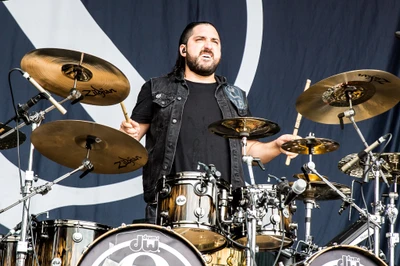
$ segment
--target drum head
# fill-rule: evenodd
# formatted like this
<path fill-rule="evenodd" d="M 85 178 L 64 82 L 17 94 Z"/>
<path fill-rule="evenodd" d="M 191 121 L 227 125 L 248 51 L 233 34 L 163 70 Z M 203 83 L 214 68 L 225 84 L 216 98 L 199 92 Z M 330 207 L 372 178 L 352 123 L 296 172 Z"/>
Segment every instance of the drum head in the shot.
<path fill-rule="evenodd" d="M 342 246 L 337 246 L 329 247 L 313 255 L 313 256 L 306 260 L 306 263 L 300 265 L 319 266 L 334 266 L 341 265 L 348 266 L 346 265 L 375 266 L 387 266 L 384 262 L 373 254 L 361 248 L 354 246 L 340 245 Z"/>
<path fill-rule="evenodd" d="M 87 251 L 83 254 L 78 263 L 78 266 L 179 266 L 204 266 L 205 264 L 200 253 L 187 240 L 170 230 L 159 226 L 146 224 L 135 224 L 114 229 L 99 237 L 95 242 L 91 244 Z"/>

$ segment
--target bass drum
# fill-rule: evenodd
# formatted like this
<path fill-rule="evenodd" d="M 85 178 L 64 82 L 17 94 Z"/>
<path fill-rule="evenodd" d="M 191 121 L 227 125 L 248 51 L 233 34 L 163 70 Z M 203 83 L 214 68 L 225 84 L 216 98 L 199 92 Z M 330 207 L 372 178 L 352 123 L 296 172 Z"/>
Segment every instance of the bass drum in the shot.
<path fill-rule="evenodd" d="M 347 266 L 387 266 L 387 264 L 373 254 L 362 248 L 356 246 L 341 245 L 337 246 L 328 247 L 314 254 L 303 262 L 301 262 L 294 265 L 315 266 L 336 266 L 340 265 Z"/>
<path fill-rule="evenodd" d="M 160 226 L 147 224 L 135 224 L 121 227 L 111 230 L 99 238 L 89 246 L 80 259 L 77 266 L 104 266 L 106 265 L 131 266 L 205 266 L 205 263 L 201 255 L 191 243 L 178 234 L 171 230 Z"/>

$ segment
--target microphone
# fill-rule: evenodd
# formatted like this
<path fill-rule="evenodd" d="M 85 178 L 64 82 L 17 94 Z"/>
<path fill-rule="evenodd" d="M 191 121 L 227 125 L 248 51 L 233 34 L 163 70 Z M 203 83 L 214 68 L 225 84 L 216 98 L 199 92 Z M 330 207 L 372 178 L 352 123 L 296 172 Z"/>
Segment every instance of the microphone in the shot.
<path fill-rule="evenodd" d="M 299 179 L 293 183 L 289 192 L 287 195 L 285 200 L 284 203 L 285 206 L 289 205 L 297 196 L 301 194 L 305 191 L 307 186 L 307 182 L 306 181 L 302 179 Z"/>
<path fill-rule="evenodd" d="M 19 105 L 18 110 L 17 109 L 18 114 L 20 114 L 27 111 L 28 110 L 33 106 L 38 103 L 41 99 L 47 99 L 47 95 L 44 94 L 40 92 L 40 93 L 36 95 L 30 99 L 24 104 Z"/>
<path fill-rule="evenodd" d="M 65 108 L 60 105 L 50 94 L 49 92 L 48 92 L 44 89 L 30 76 L 28 72 L 24 72 L 23 75 L 24 79 L 25 78 L 41 92 L 42 92 L 49 101 L 63 114 L 64 114 L 67 112 Z"/>
<path fill-rule="evenodd" d="M 395 34 L 396 38 L 400 39 L 400 31 L 396 31 Z"/>
<path fill-rule="evenodd" d="M 380 144 L 385 141 L 388 136 L 388 134 L 385 135 L 380 137 L 380 138 L 370 145 L 365 149 L 357 154 L 357 156 L 350 161 L 345 164 L 341 167 L 341 171 L 343 172 L 347 172 L 351 167 L 361 159 L 366 156 L 366 154 L 373 150 L 375 148 Z"/>

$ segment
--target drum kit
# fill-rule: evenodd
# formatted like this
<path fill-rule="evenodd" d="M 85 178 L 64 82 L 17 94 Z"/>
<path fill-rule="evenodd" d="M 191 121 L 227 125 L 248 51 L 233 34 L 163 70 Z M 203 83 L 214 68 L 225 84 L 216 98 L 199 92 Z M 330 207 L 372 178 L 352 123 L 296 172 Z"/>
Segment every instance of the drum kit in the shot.
<path fill-rule="evenodd" d="M 399 102 L 400 79 L 387 72 L 376 70 L 357 70 L 336 75 L 307 87 L 297 100 L 296 107 L 299 114 L 315 122 L 327 124 L 339 124 L 352 123 L 366 148 L 363 152 L 346 156 L 338 164 L 339 170 L 353 177 L 374 180 L 374 214 L 355 205 L 351 189 L 345 185 L 333 182 L 318 172 L 312 156 L 336 151 L 340 144 L 330 139 L 318 138 L 313 134 L 284 143 L 282 149 L 289 152 L 308 156 L 308 161 L 301 169 L 302 173 L 295 174 L 296 182 L 273 176 L 276 184 L 255 184 L 253 165 L 263 167 L 260 160 L 247 154 L 247 141 L 276 135 L 280 129 L 277 123 L 258 117 L 239 117 L 220 120 L 209 125 L 209 131 L 224 138 L 239 139 L 242 145 L 242 160 L 247 166 L 251 184 L 235 189 L 221 178 L 222 174 L 214 166 L 199 162 L 198 171 L 190 171 L 162 177 L 156 185 L 157 197 L 156 224 L 129 224 L 114 228 L 96 223 L 76 220 L 39 220 L 29 213 L 30 199 L 37 194 L 46 194 L 53 185 L 80 171 L 82 177 L 89 173 L 116 174 L 133 172 L 147 163 L 147 151 L 140 143 L 123 132 L 90 121 L 70 120 L 57 121 L 41 124 L 45 114 L 56 108 L 64 114 L 63 102 L 71 101 L 71 105 L 79 102 L 95 105 L 111 105 L 120 103 L 126 113 L 122 103 L 129 93 L 129 82 L 121 71 L 107 61 L 85 53 L 61 49 L 37 49 L 24 55 L 19 72 L 41 92 L 17 108 L 15 117 L 0 125 L 0 150 L 11 149 L 26 141 L 26 136 L 18 130 L 27 124 L 32 127 L 29 167 L 22 188 L 22 199 L 0 211 L 0 214 L 19 204 L 23 204 L 21 223 L 0 239 L 0 266 L 23 265 L 81 266 L 98 265 L 108 266 L 125 265 L 190 265 L 255 266 L 255 252 L 278 252 L 273 265 L 387 265 L 380 257 L 380 230 L 383 223 L 383 212 L 390 222 L 390 231 L 386 235 L 389 245 L 389 265 L 394 266 L 394 249 L 400 237 L 394 230 L 398 211 L 396 207 L 400 153 L 372 153 L 373 149 L 383 142 L 388 142 L 390 134 L 384 136 L 371 145 L 367 144 L 355 122 L 371 118 L 388 110 Z M 317 247 L 311 234 L 312 211 L 317 205 L 317 201 L 342 200 L 344 209 L 349 205 L 360 213 L 360 220 L 325 246 Z M 75 170 L 39 187 L 33 187 L 34 176 L 32 166 L 34 148 L 54 162 Z M 305 237 L 296 245 L 298 224 L 291 221 L 296 208 L 296 200 L 305 202 Z M 390 202 L 385 209 L 380 200 L 379 189 L 380 181 L 394 186 L 394 190 L 388 194 Z M 49 99 L 53 105 L 43 111 L 28 114 L 28 110 L 41 99 Z M 373 251 L 356 245 L 373 234 L 374 238 Z M 59 102 L 54 101 L 49 92 L 65 98 Z M 20 124 L 13 128 L 7 125 L 14 119 Z M 296 136 L 300 121 L 298 118 L 295 128 Z"/>

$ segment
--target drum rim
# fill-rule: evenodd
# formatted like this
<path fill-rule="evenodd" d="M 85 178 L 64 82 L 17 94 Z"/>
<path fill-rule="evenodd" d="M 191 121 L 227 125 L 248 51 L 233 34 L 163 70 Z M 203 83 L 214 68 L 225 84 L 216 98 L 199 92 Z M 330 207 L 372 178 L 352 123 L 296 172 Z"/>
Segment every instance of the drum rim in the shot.
<path fill-rule="evenodd" d="M 122 232 L 125 231 L 131 228 L 144 229 L 150 229 L 148 228 L 157 229 L 162 229 L 162 232 L 166 232 L 171 233 L 171 234 L 176 236 L 190 246 L 190 249 L 192 249 L 196 255 L 205 266 L 204 258 L 203 260 L 202 254 L 196 247 L 182 236 L 175 232 L 170 228 L 164 227 L 158 225 L 152 224 L 139 223 L 137 224 L 133 224 L 123 225 L 116 228 L 114 228 L 101 235 L 92 242 L 81 255 L 76 265 L 76 266 L 80 266 L 80 265 L 82 261 L 93 247 L 99 242 L 105 238 L 109 235 L 117 231 L 122 229 L 121 233 Z"/>
<path fill-rule="evenodd" d="M 323 254 L 328 251 L 331 250 L 337 249 L 344 248 L 352 250 L 357 250 L 363 252 L 362 254 L 364 254 L 373 260 L 374 259 L 383 265 L 387 265 L 383 260 L 376 256 L 374 254 L 367 250 L 357 246 L 347 245 L 334 245 L 336 246 L 331 246 L 325 247 L 321 250 L 313 254 L 308 258 L 303 261 L 305 261 L 309 264 L 306 265 L 308 265 L 314 261 L 319 255 Z M 307 259 L 310 259 L 310 261 L 307 261 Z"/>
<path fill-rule="evenodd" d="M 189 180 L 199 180 L 196 177 L 200 176 L 204 177 L 205 178 L 206 177 L 206 173 L 201 171 L 183 171 L 173 174 L 167 175 L 166 180 L 166 182 L 176 180 L 185 180 L 185 179 L 185 175 L 189 176 L 186 179 Z M 216 181 L 218 185 L 222 185 L 223 186 L 227 189 L 229 189 L 230 185 L 229 182 L 221 178 L 216 178 L 217 181 Z M 195 177 L 194 177 L 196 174 L 197 176 Z"/>
<path fill-rule="evenodd" d="M 112 229 L 113 227 L 107 225 L 101 224 L 94 222 L 81 220 L 67 219 L 54 219 L 50 220 L 42 220 L 38 222 L 38 227 L 42 226 L 45 227 L 63 227 L 61 226 L 76 227 L 92 229 L 105 229 L 108 231 Z"/>

